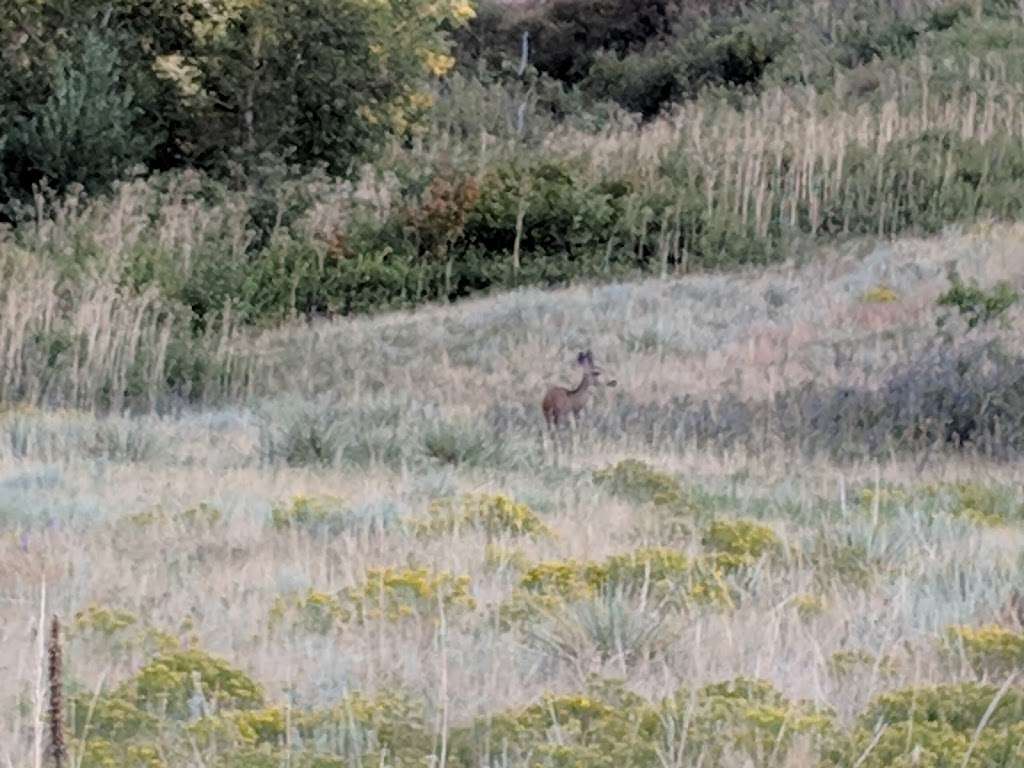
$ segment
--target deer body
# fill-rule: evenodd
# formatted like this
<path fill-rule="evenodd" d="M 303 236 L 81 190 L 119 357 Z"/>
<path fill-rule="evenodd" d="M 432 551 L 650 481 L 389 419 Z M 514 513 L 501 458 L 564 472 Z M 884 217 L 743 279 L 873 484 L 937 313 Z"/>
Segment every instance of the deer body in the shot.
<path fill-rule="evenodd" d="M 574 389 L 570 390 L 564 387 L 552 386 L 545 395 L 542 405 L 545 420 L 549 426 L 558 426 L 566 421 L 570 415 L 575 419 L 586 406 L 590 395 L 589 391 L 593 381 L 591 372 L 585 372 L 579 385 Z"/>
<path fill-rule="evenodd" d="M 576 420 L 589 402 L 591 388 L 600 384 L 599 378 L 602 372 L 594 365 L 591 353 L 589 351 L 578 354 L 577 362 L 584 370 L 580 383 L 574 390 L 559 386 L 553 386 L 549 388 L 542 401 L 542 410 L 548 427 L 557 427 L 567 423 L 570 417 Z M 614 387 L 617 383 L 612 379 L 605 385 Z"/>

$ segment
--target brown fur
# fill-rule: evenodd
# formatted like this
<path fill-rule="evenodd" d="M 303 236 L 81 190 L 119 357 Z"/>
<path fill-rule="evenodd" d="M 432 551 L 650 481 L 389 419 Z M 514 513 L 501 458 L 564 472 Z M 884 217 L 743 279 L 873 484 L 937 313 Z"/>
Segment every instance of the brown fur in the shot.
<path fill-rule="evenodd" d="M 603 372 L 594 365 L 591 353 L 589 351 L 578 354 L 577 362 L 584 370 L 580 383 L 574 390 L 559 386 L 553 386 L 549 388 L 542 401 L 542 410 L 548 427 L 556 427 L 567 423 L 569 417 L 576 419 L 589 402 L 590 388 L 600 384 L 599 378 Z M 608 381 L 607 386 L 616 386 L 616 381 Z"/>

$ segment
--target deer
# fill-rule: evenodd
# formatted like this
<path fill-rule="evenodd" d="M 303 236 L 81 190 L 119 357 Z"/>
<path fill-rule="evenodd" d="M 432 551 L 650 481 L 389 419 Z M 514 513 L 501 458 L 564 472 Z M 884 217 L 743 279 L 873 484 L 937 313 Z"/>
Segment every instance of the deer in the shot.
<path fill-rule="evenodd" d="M 603 382 L 599 380 L 603 372 L 594 363 L 591 350 L 578 353 L 576 363 L 583 368 L 582 380 L 574 390 L 559 386 L 551 386 L 547 391 L 542 402 L 542 409 L 545 420 L 549 428 L 556 428 L 568 423 L 570 416 L 575 422 L 589 401 L 591 388 L 600 385 L 615 387 L 618 383 L 613 379 Z"/>

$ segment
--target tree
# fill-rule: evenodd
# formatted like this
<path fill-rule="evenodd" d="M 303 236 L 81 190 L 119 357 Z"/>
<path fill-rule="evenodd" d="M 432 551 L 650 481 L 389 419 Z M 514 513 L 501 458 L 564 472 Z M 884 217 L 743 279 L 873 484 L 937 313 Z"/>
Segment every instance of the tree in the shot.
<path fill-rule="evenodd" d="M 25 193 L 33 182 L 104 184 L 111 169 L 123 169 L 123 158 L 141 159 L 151 168 L 163 170 L 185 164 L 223 171 L 231 160 L 248 163 L 264 153 L 291 154 L 291 162 L 307 166 L 321 164 L 341 174 L 391 136 L 413 130 L 431 104 L 429 81 L 445 74 L 454 64 L 448 35 L 476 14 L 469 0 L 29 0 L 0 0 L 0 62 L 8 78 L 0 87 L 5 107 L 0 117 L 0 135 L 8 138 L 0 152 L 0 175 Z M 145 139 L 149 148 L 140 154 L 136 141 L 119 148 L 99 146 L 100 134 Z M 35 147 L 33 174 L 17 167 L 25 141 Z M 91 121 L 90 133 L 64 143 L 78 117 Z M 101 125 L 107 111 L 114 123 Z"/>
<path fill-rule="evenodd" d="M 224 1 L 218 12 L 205 4 L 196 8 L 194 53 L 161 57 L 161 75 L 173 79 L 203 129 L 189 151 L 203 164 L 217 164 L 233 154 L 254 157 L 265 152 L 293 151 L 301 163 L 325 163 L 331 171 L 344 172 L 350 162 L 371 152 L 387 135 L 404 133 L 413 127 L 431 103 L 425 87 L 426 80 L 445 74 L 453 64 L 446 32 L 473 17 L 473 7 L 465 0 L 293 0 L 273 3 L 256 0 Z"/>
<path fill-rule="evenodd" d="M 120 178 L 135 164 L 148 160 L 156 141 L 142 129 L 143 112 L 134 102 L 134 93 L 121 80 L 122 63 L 117 49 L 101 36 L 89 30 L 71 51 L 60 54 L 50 70 L 51 90 L 45 101 L 31 106 L 28 115 L 19 116 L 13 123 L 8 140 L 13 174 L 22 186 L 43 180 L 60 189 L 73 182 L 82 182 L 90 192 Z"/>

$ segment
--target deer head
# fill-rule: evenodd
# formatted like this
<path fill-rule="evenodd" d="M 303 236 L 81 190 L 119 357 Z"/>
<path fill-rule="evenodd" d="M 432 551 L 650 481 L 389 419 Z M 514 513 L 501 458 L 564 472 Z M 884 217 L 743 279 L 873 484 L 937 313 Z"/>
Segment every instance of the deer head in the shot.
<path fill-rule="evenodd" d="M 584 369 L 584 376 L 588 379 L 589 383 L 594 385 L 601 384 L 608 387 L 615 387 L 618 382 L 614 379 L 603 381 L 599 378 L 603 375 L 603 371 L 595 365 L 592 353 L 589 349 L 577 355 L 577 364 Z"/>

